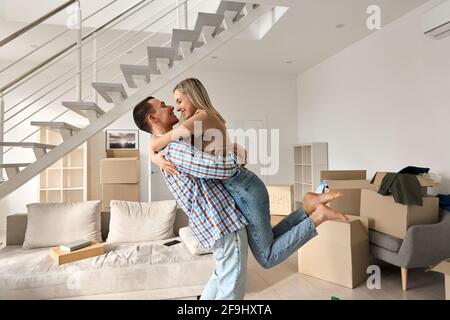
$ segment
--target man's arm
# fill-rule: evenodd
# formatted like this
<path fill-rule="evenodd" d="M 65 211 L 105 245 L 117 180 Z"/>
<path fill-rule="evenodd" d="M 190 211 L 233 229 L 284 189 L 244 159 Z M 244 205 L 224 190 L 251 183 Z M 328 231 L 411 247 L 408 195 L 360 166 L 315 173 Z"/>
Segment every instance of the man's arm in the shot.
<path fill-rule="evenodd" d="M 194 176 L 198 178 L 213 179 L 226 179 L 234 176 L 237 172 L 240 166 L 236 156 L 231 153 L 225 157 L 221 158 L 202 152 L 199 150 L 190 146 L 181 143 L 171 142 L 163 152 L 166 154 L 165 159 L 176 165 L 176 169 L 180 172 Z"/>

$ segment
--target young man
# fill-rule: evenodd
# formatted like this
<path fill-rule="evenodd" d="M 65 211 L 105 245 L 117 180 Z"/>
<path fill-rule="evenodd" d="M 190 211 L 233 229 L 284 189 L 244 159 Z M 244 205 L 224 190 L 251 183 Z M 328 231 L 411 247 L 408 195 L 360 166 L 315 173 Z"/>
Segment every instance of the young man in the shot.
<path fill-rule="evenodd" d="M 308 194 L 305 198 L 304 208 L 300 208 L 292 213 L 272 229 L 270 222 L 270 214 L 267 190 L 264 184 L 252 173 L 241 166 L 236 155 L 230 154 L 220 159 L 200 151 L 186 144 L 172 142 L 162 152 L 166 158 L 159 159 L 168 187 L 191 220 L 191 229 L 194 235 L 206 249 L 213 248 L 214 256 L 216 260 L 216 269 L 202 296 L 205 299 L 240 299 L 244 297 L 247 253 L 245 248 L 248 235 L 248 243 L 257 261 L 264 267 L 268 268 L 279 264 L 317 234 L 316 227 L 326 220 L 339 219 L 347 220 L 345 216 L 323 205 L 341 195 L 336 193 L 322 195 Z M 169 132 L 178 121 L 174 113 L 174 108 L 150 96 L 136 106 L 133 114 L 135 122 L 140 129 L 158 135 Z M 244 226 L 248 222 L 246 236 Z"/>

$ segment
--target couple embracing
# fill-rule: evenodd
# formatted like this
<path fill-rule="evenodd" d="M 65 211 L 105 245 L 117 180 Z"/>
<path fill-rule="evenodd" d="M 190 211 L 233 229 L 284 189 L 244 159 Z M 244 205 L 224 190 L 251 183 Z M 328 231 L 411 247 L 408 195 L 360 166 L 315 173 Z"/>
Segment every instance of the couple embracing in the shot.
<path fill-rule="evenodd" d="M 154 97 L 148 97 L 138 104 L 133 111 L 134 121 L 140 129 L 152 134 L 150 153 L 152 161 L 160 167 L 169 189 L 190 220 L 190 229 L 192 233 L 206 250 L 212 250 L 215 261 L 215 269 L 202 294 L 201 299 L 215 300 L 243 299 L 245 294 L 248 248 L 249 246 L 258 263 L 265 268 L 271 268 L 282 262 L 317 234 L 316 227 L 328 220 L 348 220 L 345 215 L 326 206 L 325 204 L 343 195 L 332 192 L 324 194 L 309 193 L 304 196 L 302 208 L 297 209 L 272 228 L 270 220 L 269 196 L 265 185 L 254 173 L 245 168 L 247 155 L 244 148 L 236 144 L 231 144 L 227 132 L 225 120 L 213 106 L 205 88 L 199 80 L 191 78 L 183 81 L 174 87 L 173 94 L 177 111 L 181 112 L 182 118 L 180 125 L 174 128 L 180 121 L 174 114 L 174 107 Z"/>

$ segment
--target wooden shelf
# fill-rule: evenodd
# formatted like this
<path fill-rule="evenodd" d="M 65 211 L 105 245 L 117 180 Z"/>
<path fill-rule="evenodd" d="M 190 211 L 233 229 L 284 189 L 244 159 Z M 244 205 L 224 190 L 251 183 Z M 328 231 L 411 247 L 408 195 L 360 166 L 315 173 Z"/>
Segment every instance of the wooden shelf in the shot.
<path fill-rule="evenodd" d="M 302 199 L 307 192 L 314 192 L 320 183 L 320 171 L 328 169 L 328 143 L 311 143 L 309 144 L 300 144 L 294 146 L 294 182 L 295 180 L 294 189 L 295 199 L 296 203 L 303 203 L 298 199 Z"/>
<path fill-rule="evenodd" d="M 42 203 L 51 202 L 62 202 L 87 201 L 88 191 L 88 142 L 86 142 L 76 148 L 71 152 L 56 162 L 53 166 L 48 168 L 40 174 L 40 200 Z M 40 142 L 46 144 L 58 144 L 62 143 L 62 138 L 60 132 L 43 127 L 40 130 Z"/>

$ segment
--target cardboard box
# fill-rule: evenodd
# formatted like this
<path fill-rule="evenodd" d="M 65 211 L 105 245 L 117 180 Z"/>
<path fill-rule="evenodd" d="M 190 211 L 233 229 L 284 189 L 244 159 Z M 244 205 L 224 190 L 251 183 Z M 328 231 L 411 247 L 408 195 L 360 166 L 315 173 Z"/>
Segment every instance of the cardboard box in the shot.
<path fill-rule="evenodd" d="M 128 183 L 132 184 L 140 182 L 140 170 L 139 159 L 135 158 L 107 158 L 100 160 L 100 184 L 112 184 L 119 183 L 121 184 Z"/>
<path fill-rule="evenodd" d="M 446 300 L 450 300 L 450 259 L 448 259 L 443 261 L 431 269 L 431 271 L 439 272 L 444 274 L 445 276 L 445 298 Z"/>
<path fill-rule="evenodd" d="M 283 215 L 271 215 L 271 225 L 274 226 L 276 225 L 287 216 Z"/>
<path fill-rule="evenodd" d="M 90 246 L 71 252 L 64 251 L 59 249 L 59 247 L 54 247 L 50 249 L 50 257 L 59 265 L 84 259 L 104 254 L 104 245 L 95 241 L 92 241 Z"/>
<path fill-rule="evenodd" d="M 106 150 L 107 158 L 140 158 L 140 154 L 139 150 L 129 149 L 108 149 L 110 150 Z"/>
<path fill-rule="evenodd" d="M 405 238 L 407 230 L 410 226 L 422 224 L 433 224 L 439 222 L 439 199 L 436 197 L 427 196 L 423 198 L 423 206 L 409 205 L 403 205 L 395 202 L 393 196 L 384 196 L 376 192 L 378 191 L 364 189 L 361 195 L 361 211 L 360 215 L 369 218 L 369 228 L 401 239 Z"/>
<path fill-rule="evenodd" d="M 358 216 L 360 215 L 361 193 L 361 189 L 369 189 L 374 188 L 366 178 L 366 170 L 353 170 L 351 171 L 321 171 L 321 180 L 325 182 L 328 186 L 327 191 L 343 192 L 344 196 L 333 201 L 328 205 L 332 208 L 343 213 Z"/>
<path fill-rule="evenodd" d="M 350 288 L 354 288 L 366 280 L 368 276 L 367 271 L 369 264 L 369 251 L 368 222 L 366 218 L 348 215 L 350 222 L 348 223 L 337 221 L 328 221 L 322 224 L 318 228 L 319 235 L 312 239 L 301 248 L 298 252 L 298 260 L 299 272 L 310 276 L 331 282 Z"/>
<path fill-rule="evenodd" d="M 266 187 L 269 195 L 270 207 L 270 213 L 274 215 L 288 215 L 294 211 L 294 185 L 271 185 Z"/>
<path fill-rule="evenodd" d="M 140 191 L 139 184 L 102 184 L 102 209 L 110 208 L 110 200 L 125 200 L 139 202 L 140 200 Z"/>

